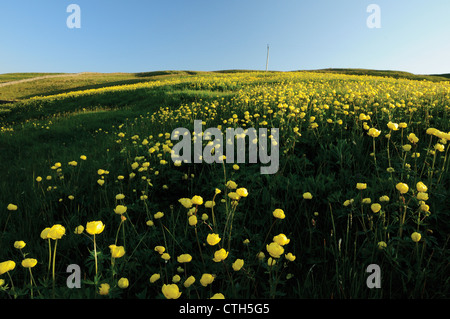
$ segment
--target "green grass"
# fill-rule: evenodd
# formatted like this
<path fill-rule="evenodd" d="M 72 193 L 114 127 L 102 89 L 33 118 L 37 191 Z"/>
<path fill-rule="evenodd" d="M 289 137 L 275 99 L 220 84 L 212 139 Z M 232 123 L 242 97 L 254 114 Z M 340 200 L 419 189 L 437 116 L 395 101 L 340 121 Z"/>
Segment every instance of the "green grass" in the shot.
<path fill-rule="evenodd" d="M 22 298 L 30 298 L 27 272 L 19 266 L 23 256 L 12 244 L 23 239 L 28 245 L 21 251 L 39 260 L 33 272 L 36 282 L 34 298 L 93 298 L 100 283 L 107 282 L 112 286 L 110 297 L 164 298 L 161 292 L 162 283 L 170 283 L 178 268 L 176 256 L 188 252 L 194 257 L 179 276 L 194 275 L 197 282 L 188 290 L 179 283 L 183 298 L 207 298 L 218 291 L 230 298 L 444 298 L 449 295 L 448 202 L 450 177 L 447 142 L 444 153 L 426 154 L 440 139 L 425 133 L 430 126 L 449 133 L 449 84 L 386 78 L 304 72 L 243 72 L 231 70 L 216 72 L 166 71 L 137 74 L 84 75 L 80 78 L 55 78 L 33 84 L 35 94 L 49 97 L 40 99 L 26 99 L 2 106 L 0 141 L 0 262 L 13 259 L 17 265 L 11 273 L 16 290 L 0 291 L 0 298 L 16 295 Z M 230 164 L 192 164 L 175 167 L 162 146 L 169 140 L 163 135 L 178 127 L 192 128 L 192 119 L 203 119 L 206 127 L 244 125 L 249 127 L 271 126 L 281 128 L 280 169 L 276 175 L 260 175 L 259 164 L 241 164 L 238 171 Z M 56 287 L 52 289 L 52 279 L 47 269 L 48 243 L 39 236 L 43 229 L 58 223 L 66 226 L 66 234 L 58 243 L 56 262 Z M 211 210 L 200 205 L 197 228 L 188 225 L 186 212 L 177 199 L 201 195 L 205 201 L 213 199 L 215 187 L 223 191 L 216 199 L 214 225 Z M 281 257 L 274 268 L 268 266 L 266 244 L 282 232 L 292 241 L 284 249 L 297 257 L 293 263 Z M 106 223 L 105 231 L 97 236 L 99 275 L 95 276 L 92 240 L 84 235 L 74 235 L 74 228 L 94 219 Z M 215 247 L 201 245 L 212 229 L 222 237 L 221 245 L 231 253 L 224 263 L 212 262 Z M 420 179 L 428 184 L 430 215 L 417 223 L 419 213 L 415 185 Z M 72 263 L 80 264 L 84 277 L 82 290 L 67 290 L 65 267 Z M 234 213 L 224 185 L 229 179 L 248 189 L 249 197 L 241 198 Z M 382 272 L 382 289 L 367 289 L 365 268 L 372 263 L 380 265 Z M 116 241 L 125 246 L 126 254 L 112 267 L 108 246 Z M 114 196 L 124 193 L 128 219 L 122 224 L 113 209 L 119 202 Z M 371 212 L 370 205 L 360 203 L 363 197 L 377 203 L 383 194 L 391 198 L 377 215 Z M 402 149 L 412 131 L 420 138 L 413 150 L 422 154 L 416 159 Z M 389 121 L 408 123 L 406 129 L 393 132 L 390 140 L 385 137 Z M 201 273 L 213 273 L 218 276 L 210 288 L 199 285 Z M 154 250 L 155 245 L 164 245 L 172 258 L 165 264 Z M 406 207 L 395 186 L 398 181 L 406 182 L 411 190 L 405 195 Z M 363 122 L 383 131 L 375 140 L 368 136 Z M 245 260 L 244 269 L 234 273 L 231 266 L 237 257 Z M 286 220 L 275 220 L 271 214 L 276 207 L 286 211 Z M 130 287 L 124 291 L 116 286 L 119 277 L 130 278 Z M 147 162 L 148 170 L 131 169 L 132 162 Z M 415 244 L 409 235 L 416 230 L 422 234 L 422 240 Z M 148 282 L 152 273 L 161 273 L 161 279 L 153 285 Z M 359 191 L 354 186 L 360 181 L 368 184 L 367 190 Z M 254 257 L 260 250 L 267 256 L 262 263 Z M 12 213 L 5 209 L 10 202 L 20 208 Z M 153 214 L 159 211 L 166 213 L 162 220 L 154 219 Z M 155 83 L 151 86 L 131 86 L 139 81 Z M 61 162 L 63 178 L 52 166 Z M 302 199 L 305 191 L 314 194 L 311 200 Z M 360 120 L 360 113 L 370 114 L 371 120 Z M 385 250 L 378 249 L 379 241 L 387 241 Z M 206 223 L 199 221 L 203 213 L 210 215 Z M 152 218 L 156 226 L 148 227 L 144 222 Z M 405 208 L 407 212 L 404 225 L 399 226 Z M 348 199 L 354 199 L 354 205 L 342 205 Z M 5 274 L 0 276 L 10 286 L 9 277 Z M 53 94 L 77 91 L 71 96 Z M 99 175 L 98 169 L 110 171 L 107 175 Z M 106 182 L 102 187 L 97 182 L 102 176 Z M 88 93 L 83 89 L 106 88 Z M 79 162 L 75 168 L 68 165 L 72 160 Z M 141 200 L 142 191 L 149 197 L 146 201 Z M 125 85 L 111 91 L 111 85 Z M 318 122 L 318 128 L 309 127 L 312 122 Z M 36 176 L 44 177 L 41 183 L 36 182 Z M 126 176 L 123 181 L 116 180 L 118 175 Z M 87 161 L 80 160 L 80 155 L 87 155 Z M 149 147 L 159 148 L 150 154 Z M 298 127 L 301 137 L 293 131 Z M 249 246 L 241 243 L 248 238 Z M 160 163 L 163 157 L 169 164 Z"/>

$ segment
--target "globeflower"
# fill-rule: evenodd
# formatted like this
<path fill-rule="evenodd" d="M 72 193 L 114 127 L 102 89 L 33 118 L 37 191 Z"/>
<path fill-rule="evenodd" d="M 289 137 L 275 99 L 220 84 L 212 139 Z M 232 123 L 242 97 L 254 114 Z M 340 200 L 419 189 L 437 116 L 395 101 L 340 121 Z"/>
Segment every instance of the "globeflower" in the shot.
<path fill-rule="evenodd" d="M 0 263 L 0 275 L 1 275 L 14 269 L 16 265 L 14 261 L 10 260 Z"/>
<path fill-rule="evenodd" d="M 27 244 L 23 241 L 15 241 L 14 244 L 14 248 L 19 249 L 21 249 L 25 247 L 26 245 Z"/>
<path fill-rule="evenodd" d="M 195 281 L 195 277 L 193 276 L 189 276 L 191 277 L 188 277 L 185 281 L 183 285 L 185 285 L 183 286 L 187 288 L 190 287 Z"/>
<path fill-rule="evenodd" d="M 213 261 L 218 262 L 222 261 L 226 259 L 229 253 L 223 248 L 214 253 L 214 256 Z"/>
<path fill-rule="evenodd" d="M 197 205 L 202 205 L 203 203 L 203 198 L 200 196 L 197 195 L 193 196 L 191 200 L 192 202 L 192 204 Z"/>
<path fill-rule="evenodd" d="M 158 273 L 156 273 L 152 275 L 149 280 L 151 284 L 152 283 L 153 283 L 160 279 L 160 274 Z"/>
<path fill-rule="evenodd" d="M 197 217 L 196 215 L 192 215 L 188 218 L 188 222 L 190 226 L 195 226 L 197 223 Z"/>
<path fill-rule="evenodd" d="M 423 182 L 419 181 L 416 185 L 416 189 L 420 192 L 427 192 L 428 188 L 427 187 Z"/>
<path fill-rule="evenodd" d="M 275 242 L 269 243 L 271 244 L 266 245 L 266 249 L 272 257 L 277 258 L 278 258 L 284 253 L 284 249 L 282 246 Z"/>
<path fill-rule="evenodd" d="M 12 211 L 16 211 L 18 208 L 18 206 L 10 203 L 9 205 L 8 203 L 7 210 Z"/>
<path fill-rule="evenodd" d="M 129 285 L 129 280 L 126 278 L 120 278 L 118 282 L 118 284 L 119 288 L 124 289 L 126 289 Z"/>
<path fill-rule="evenodd" d="M 102 221 L 90 221 L 92 222 L 88 222 L 86 226 L 86 230 L 89 234 L 94 235 L 99 234 L 104 231 L 105 226 Z"/>
<path fill-rule="evenodd" d="M 165 283 L 162 287 L 162 292 L 167 299 L 177 299 L 181 296 L 181 292 L 180 292 L 178 287 L 176 284 L 172 284 L 166 285 Z"/>
<path fill-rule="evenodd" d="M 214 281 L 214 276 L 211 274 L 206 273 L 204 274 L 203 274 L 200 280 L 201 285 L 205 287 L 210 284 Z"/>
<path fill-rule="evenodd" d="M 122 246 L 111 245 L 109 246 L 111 254 L 113 258 L 118 258 L 122 257 L 125 253 L 125 250 L 123 246 Z"/>
<path fill-rule="evenodd" d="M 99 292 L 100 295 L 107 295 L 109 294 L 110 286 L 109 284 L 105 283 L 104 283 L 100 285 Z"/>
<path fill-rule="evenodd" d="M 52 226 L 47 234 L 48 238 L 50 238 L 54 240 L 61 239 L 62 237 L 65 233 L 65 229 L 62 225 L 58 224 Z"/>
<path fill-rule="evenodd" d="M 32 258 L 27 258 L 23 260 L 22 263 L 21 263 L 24 268 L 32 268 L 37 264 L 37 260 Z"/>
<path fill-rule="evenodd" d="M 242 268 L 244 264 L 244 260 L 242 259 L 236 259 L 236 260 L 232 265 L 232 267 L 234 271 L 238 271 Z"/>
<path fill-rule="evenodd" d="M 246 188 L 238 188 L 236 191 L 237 195 L 241 197 L 246 197 L 248 196 L 248 192 Z"/>
<path fill-rule="evenodd" d="M 420 241 L 421 237 L 421 234 L 417 232 L 413 232 L 411 235 L 411 239 L 415 242 L 416 242 L 416 243 Z"/>
<path fill-rule="evenodd" d="M 363 190 L 367 188 L 367 184 L 365 183 L 357 183 L 356 188 L 359 190 Z"/>
<path fill-rule="evenodd" d="M 273 241 L 282 246 L 283 246 L 289 243 L 290 241 L 285 234 L 280 234 L 278 235 L 273 237 Z"/>
<path fill-rule="evenodd" d="M 381 209 L 381 205 L 378 203 L 374 203 L 371 205 L 371 209 L 374 213 L 378 213 Z"/>
<path fill-rule="evenodd" d="M 189 254 L 183 254 L 177 257 L 177 261 L 180 263 L 187 263 L 191 261 L 192 260 L 192 256 Z"/>
<path fill-rule="evenodd" d="M 371 128 L 369 129 L 367 134 L 370 136 L 374 137 L 374 138 L 379 136 L 381 132 L 381 130 L 377 130 L 376 128 Z"/>
<path fill-rule="evenodd" d="M 403 183 L 399 183 L 396 185 L 396 189 L 402 194 L 404 194 L 408 192 L 409 188 L 407 184 Z"/>
<path fill-rule="evenodd" d="M 310 192 L 307 192 L 303 194 L 303 198 L 306 199 L 312 199 L 313 196 L 312 195 Z"/>
<path fill-rule="evenodd" d="M 164 213 L 160 212 L 156 212 L 158 213 L 154 214 L 154 219 L 159 219 L 163 217 L 164 215 Z"/>
<path fill-rule="evenodd" d="M 289 253 L 285 255 L 285 258 L 290 261 L 294 261 L 296 259 L 296 255 L 295 257 L 292 253 Z"/>
<path fill-rule="evenodd" d="M 74 231 L 75 234 L 82 234 L 84 230 L 84 226 L 80 225 L 76 227 Z"/>
<path fill-rule="evenodd" d="M 284 219 L 285 218 L 285 214 L 283 210 L 281 209 L 275 209 L 273 212 L 273 216 L 276 218 L 280 219 Z"/>
<path fill-rule="evenodd" d="M 127 211 L 127 207 L 123 205 L 117 205 L 115 209 L 114 210 L 115 213 L 121 215 L 123 214 Z"/>
<path fill-rule="evenodd" d="M 224 295 L 221 293 L 217 293 L 213 295 L 210 299 L 225 299 Z"/>
<path fill-rule="evenodd" d="M 218 234 L 212 233 L 213 234 L 208 234 L 207 238 L 206 240 L 209 245 L 213 246 L 220 242 L 221 239 Z"/>
<path fill-rule="evenodd" d="M 192 203 L 191 199 L 187 198 L 182 198 L 178 200 L 184 207 L 188 209 L 192 207 Z"/>

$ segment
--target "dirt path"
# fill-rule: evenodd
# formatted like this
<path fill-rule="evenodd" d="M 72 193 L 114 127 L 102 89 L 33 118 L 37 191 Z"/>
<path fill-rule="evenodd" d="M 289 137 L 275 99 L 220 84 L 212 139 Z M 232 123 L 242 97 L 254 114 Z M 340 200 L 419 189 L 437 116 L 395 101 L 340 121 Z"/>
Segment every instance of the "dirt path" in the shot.
<path fill-rule="evenodd" d="M 29 82 L 44 79 L 60 77 L 75 76 L 77 76 L 85 74 L 89 74 L 89 72 L 80 72 L 82 73 L 78 73 L 70 74 L 71 73 L 66 74 L 52 75 L 41 76 L 30 78 L 19 80 L 12 81 L 8 82 L 0 83 L 0 88 L 5 86 L 12 85 L 20 83 Z"/>

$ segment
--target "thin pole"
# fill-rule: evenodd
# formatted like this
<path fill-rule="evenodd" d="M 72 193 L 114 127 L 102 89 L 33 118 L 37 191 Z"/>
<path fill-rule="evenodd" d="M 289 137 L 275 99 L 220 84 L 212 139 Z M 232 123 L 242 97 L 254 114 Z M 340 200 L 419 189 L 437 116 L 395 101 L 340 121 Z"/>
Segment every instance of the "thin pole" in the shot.
<path fill-rule="evenodd" d="M 267 45 L 267 52 L 266 67 L 266 71 L 268 71 L 268 67 L 269 57 L 269 45 Z"/>

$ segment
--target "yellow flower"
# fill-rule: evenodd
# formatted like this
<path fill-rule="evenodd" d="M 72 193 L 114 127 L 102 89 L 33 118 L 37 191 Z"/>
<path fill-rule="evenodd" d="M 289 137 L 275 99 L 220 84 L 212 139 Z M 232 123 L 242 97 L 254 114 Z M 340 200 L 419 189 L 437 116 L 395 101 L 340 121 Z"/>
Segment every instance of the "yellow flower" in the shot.
<path fill-rule="evenodd" d="M 36 179 L 37 182 L 41 182 L 42 181 L 42 177 L 38 176 Z"/>
<path fill-rule="evenodd" d="M 104 231 L 105 226 L 102 221 L 90 221 L 92 222 L 88 222 L 86 226 L 86 230 L 89 234 L 94 235 L 99 234 Z"/>
<path fill-rule="evenodd" d="M 273 216 L 276 218 L 280 219 L 284 219 L 285 218 L 285 214 L 283 210 L 281 209 L 275 209 L 273 212 Z"/>
<path fill-rule="evenodd" d="M 84 226 L 80 225 L 76 227 L 74 231 L 75 234 L 82 234 L 84 230 Z"/>
<path fill-rule="evenodd" d="M 126 278 L 120 278 L 118 282 L 118 284 L 119 288 L 124 289 L 126 289 L 129 285 L 129 280 Z"/>
<path fill-rule="evenodd" d="M 233 181 L 229 180 L 231 181 L 229 181 L 226 183 L 226 187 L 228 187 L 230 189 L 235 189 L 237 188 L 237 184 Z"/>
<path fill-rule="evenodd" d="M 387 202 L 391 199 L 386 195 L 381 196 L 379 199 L 381 202 Z"/>
<path fill-rule="evenodd" d="M 162 287 L 162 292 L 167 299 L 177 299 L 181 296 L 181 292 L 180 292 L 178 287 L 176 284 L 172 284 L 166 285 L 165 283 Z"/>
<path fill-rule="evenodd" d="M 407 138 L 408 138 L 408 139 L 411 143 L 415 144 L 420 140 L 417 137 L 414 133 L 410 133 Z"/>
<path fill-rule="evenodd" d="M 387 246 L 386 242 L 382 241 L 381 241 L 379 242 L 378 243 L 378 249 L 382 250 L 383 249 L 387 247 Z"/>
<path fill-rule="evenodd" d="M 23 241 L 15 241 L 14 244 L 14 248 L 19 249 L 21 249 L 25 247 L 26 245 L 27 244 Z"/>
<path fill-rule="evenodd" d="M 148 220 L 146 223 L 146 225 L 152 227 L 150 226 L 154 226 L 154 222 L 152 220 Z"/>
<path fill-rule="evenodd" d="M 374 213 L 378 213 L 381 209 L 381 205 L 378 203 L 374 203 L 371 205 L 371 209 Z"/>
<path fill-rule="evenodd" d="M 86 159 L 87 161 L 87 157 L 85 155 L 81 155 L 80 158 L 80 159 L 85 161 Z"/>
<path fill-rule="evenodd" d="M 149 280 L 151 284 L 152 283 L 153 283 L 160 279 L 160 274 L 158 273 L 156 273 L 152 275 Z"/>
<path fill-rule="evenodd" d="M 115 213 L 121 215 L 125 213 L 127 211 L 127 207 L 122 205 L 117 205 L 115 209 L 114 210 Z"/>
<path fill-rule="evenodd" d="M 284 253 L 284 249 L 282 246 L 275 242 L 269 243 L 271 244 L 266 245 L 266 249 L 272 257 L 277 258 L 278 258 Z"/>
<path fill-rule="evenodd" d="M 215 202 L 213 201 L 206 201 L 205 203 L 205 207 L 208 208 L 213 208 L 215 206 Z"/>
<path fill-rule="evenodd" d="M 396 185 L 396 189 L 402 194 L 404 194 L 408 192 L 409 188 L 407 184 L 403 183 L 399 183 Z"/>
<path fill-rule="evenodd" d="M 270 265 L 270 267 L 275 265 L 276 264 L 276 260 L 271 257 L 269 257 L 267 263 L 269 267 Z"/>
<path fill-rule="evenodd" d="M 363 190 L 367 188 L 367 184 L 365 183 L 357 183 L 356 188 L 359 190 Z"/>
<path fill-rule="evenodd" d="M 429 199 L 428 194 L 429 193 L 423 192 L 419 192 L 417 195 L 417 199 L 422 200 L 420 201 L 425 201 Z"/>
<path fill-rule="evenodd" d="M 0 275 L 1 275 L 14 269 L 16 265 L 14 261 L 10 260 L 0 263 Z"/>
<path fill-rule="evenodd" d="M 192 202 L 192 204 L 197 205 L 202 205 L 203 203 L 203 198 L 200 196 L 197 195 L 193 196 L 191 200 Z"/>
<path fill-rule="evenodd" d="M 158 213 L 154 214 L 154 219 L 159 219 L 163 217 L 164 215 L 164 213 L 160 212 L 156 212 Z"/>
<path fill-rule="evenodd" d="M 98 179 L 97 182 L 100 186 L 103 186 L 105 182 L 103 179 Z"/>
<path fill-rule="evenodd" d="M 117 194 L 116 196 L 116 200 L 121 200 L 125 198 L 125 195 L 123 194 Z"/>
<path fill-rule="evenodd" d="M 312 199 L 313 196 L 312 195 L 310 192 L 307 192 L 303 194 L 303 198 L 306 199 Z"/>
<path fill-rule="evenodd" d="M 181 277 L 177 274 L 172 277 L 172 282 L 174 283 L 178 283 L 181 279 Z"/>
<path fill-rule="evenodd" d="M 419 242 L 421 238 L 421 234 L 417 232 L 413 232 L 411 235 L 411 239 L 415 242 Z"/>
<path fill-rule="evenodd" d="M 100 285 L 99 292 L 100 295 L 107 295 L 109 294 L 110 286 L 109 284 L 105 283 L 104 283 Z"/>
<path fill-rule="evenodd" d="M 435 146 L 435 150 L 439 151 L 440 152 L 444 152 L 445 148 L 443 144 L 437 143 Z"/>
<path fill-rule="evenodd" d="M 187 263 L 191 261 L 192 260 L 192 256 L 189 254 L 183 254 L 177 257 L 177 261 L 180 263 Z"/>
<path fill-rule="evenodd" d="M 382 130 L 378 130 L 375 128 L 371 128 L 369 129 L 367 134 L 370 136 L 374 137 L 378 137 L 380 135 L 381 131 Z"/>
<path fill-rule="evenodd" d="M 213 261 L 218 262 L 222 261 L 226 259 L 229 253 L 223 248 L 219 250 L 217 250 L 214 254 L 214 256 Z"/>
<path fill-rule="evenodd" d="M 71 161 L 67 163 L 69 164 L 67 165 L 74 166 L 74 167 L 77 166 L 78 163 L 75 161 Z"/>
<path fill-rule="evenodd" d="M 216 195 L 221 193 L 221 190 L 217 188 L 216 187 L 215 192 Z"/>
<path fill-rule="evenodd" d="M 211 274 L 206 273 L 204 274 L 203 274 L 200 280 L 201 285 L 205 287 L 209 284 L 211 284 L 214 280 L 214 276 Z"/>
<path fill-rule="evenodd" d="M 187 288 L 190 287 L 195 281 L 195 277 L 193 276 L 189 276 L 191 277 L 188 277 L 185 281 L 183 285 L 185 285 L 183 286 Z"/>
<path fill-rule="evenodd" d="M 52 239 L 56 240 L 57 239 L 61 239 L 62 237 L 65 233 L 65 229 L 62 225 L 58 224 L 57 224 L 53 226 L 52 226 L 49 231 L 47 236 Z"/>
<path fill-rule="evenodd" d="M 156 251 L 160 254 L 163 254 L 165 251 L 165 247 L 163 246 L 157 246 L 153 249 Z"/>
<path fill-rule="evenodd" d="M 428 188 L 427 187 L 423 182 L 419 181 L 416 185 L 417 190 L 420 192 L 427 192 Z"/>
<path fill-rule="evenodd" d="M 48 227 L 46 228 L 41 232 L 40 237 L 43 239 L 48 239 L 49 237 L 48 238 L 48 234 L 50 230 L 50 228 Z"/>
<path fill-rule="evenodd" d="M 371 199 L 369 198 L 363 198 L 362 201 L 363 204 L 370 204 L 371 203 Z"/>
<path fill-rule="evenodd" d="M 111 253 L 112 257 L 114 258 L 118 258 L 122 257 L 125 253 L 124 247 L 122 246 L 111 245 L 109 246 Z"/>
<path fill-rule="evenodd" d="M 398 126 L 400 126 L 396 123 L 389 122 L 387 125 L 390 130 L 394 130 L 394 131 L 398 130 Z"/>
<path fill-rule="evenodd" d="M 24 268 L 32 268 L 37 264 L 37 260 L 32 258 L 27 258 L 23 260 L 22 263 L 21 263 Z"/>
<path fill-rule="evenodd" d="M 221 239 L 218 234 L 212 233 L 213 234 L 208 234 L 207 239 L 206 239 L 208 244 L 212 246 L 213 246 L 220 242 Z"/>
<path fill-rule="evenodd" d="M 285 258 L 290 261 L 294 261 L 296 259 L 296 255 L 295 257 L 292 253 L 289 253 L 285 255 Z"/>
<path fill-rule="evenodd" d="M 18 208 L 18 206 L 10 203 L 9 205 L 8 203 L 7 210 L 12 211 L 16 211 Z"/>
<path fill-rule="evenodd" d="M 402 146 L 402 149 L 407 152 L 411 150 L 412 146 L 410 144 L 406 144 Z"/>
<path fill-rule="evenodd" d="M 238 188 L 236 191 L 237 195 L 241 197 L 246 197 L 248 196 L 248 192 L 246 188 Z"/>
<path fill-rule="evenodd" d="M 210 299 L 225 299 L 224 295 L 221 293 L 217 293 L 213 295 Z"/>
<path fill-rule="evenodd" d="M 232 199 L 233 200 L 239 200 L 240 198 L 240 196 L 235 192 L 230 192 L 229 194 L 228 192 L 228 197 Z"/>
<path fill-rule="evenodd" d="M 242 259 L 236 259 L 236 260 L 232 265 L 232 267 L 234 271 L 238 271 L 242 268 L 244 264 L 244 260 Z"/>
<path fill-rule="evenodd" d="M 190 218 L 188 219 L 189 223 L 190 226 L 194 226 L 197 225 L 197 216 L 193 215 L 188 217 Z"/>
<path fill-rule="evenodd" d="M 169 254 L 167 253 L 163 253 L 161 256 L 161 258 L 167 261 L 171 258 Z"/>
<path fill-rule="evenodd" d="M 182 198 L 178 200 L 184 207 L 188 209 L 192 207 L 192 203 L 191 199 L 187 198 Z"/>
<path fill-rule="evenodd" d="M 282 246 L 283 246 L 289 243 L 290 242 L 290 238 L 289 240 L 286 235 L 281 233 L 281 234 L 278 235 L 273 237 L 273 241 Z"/>

